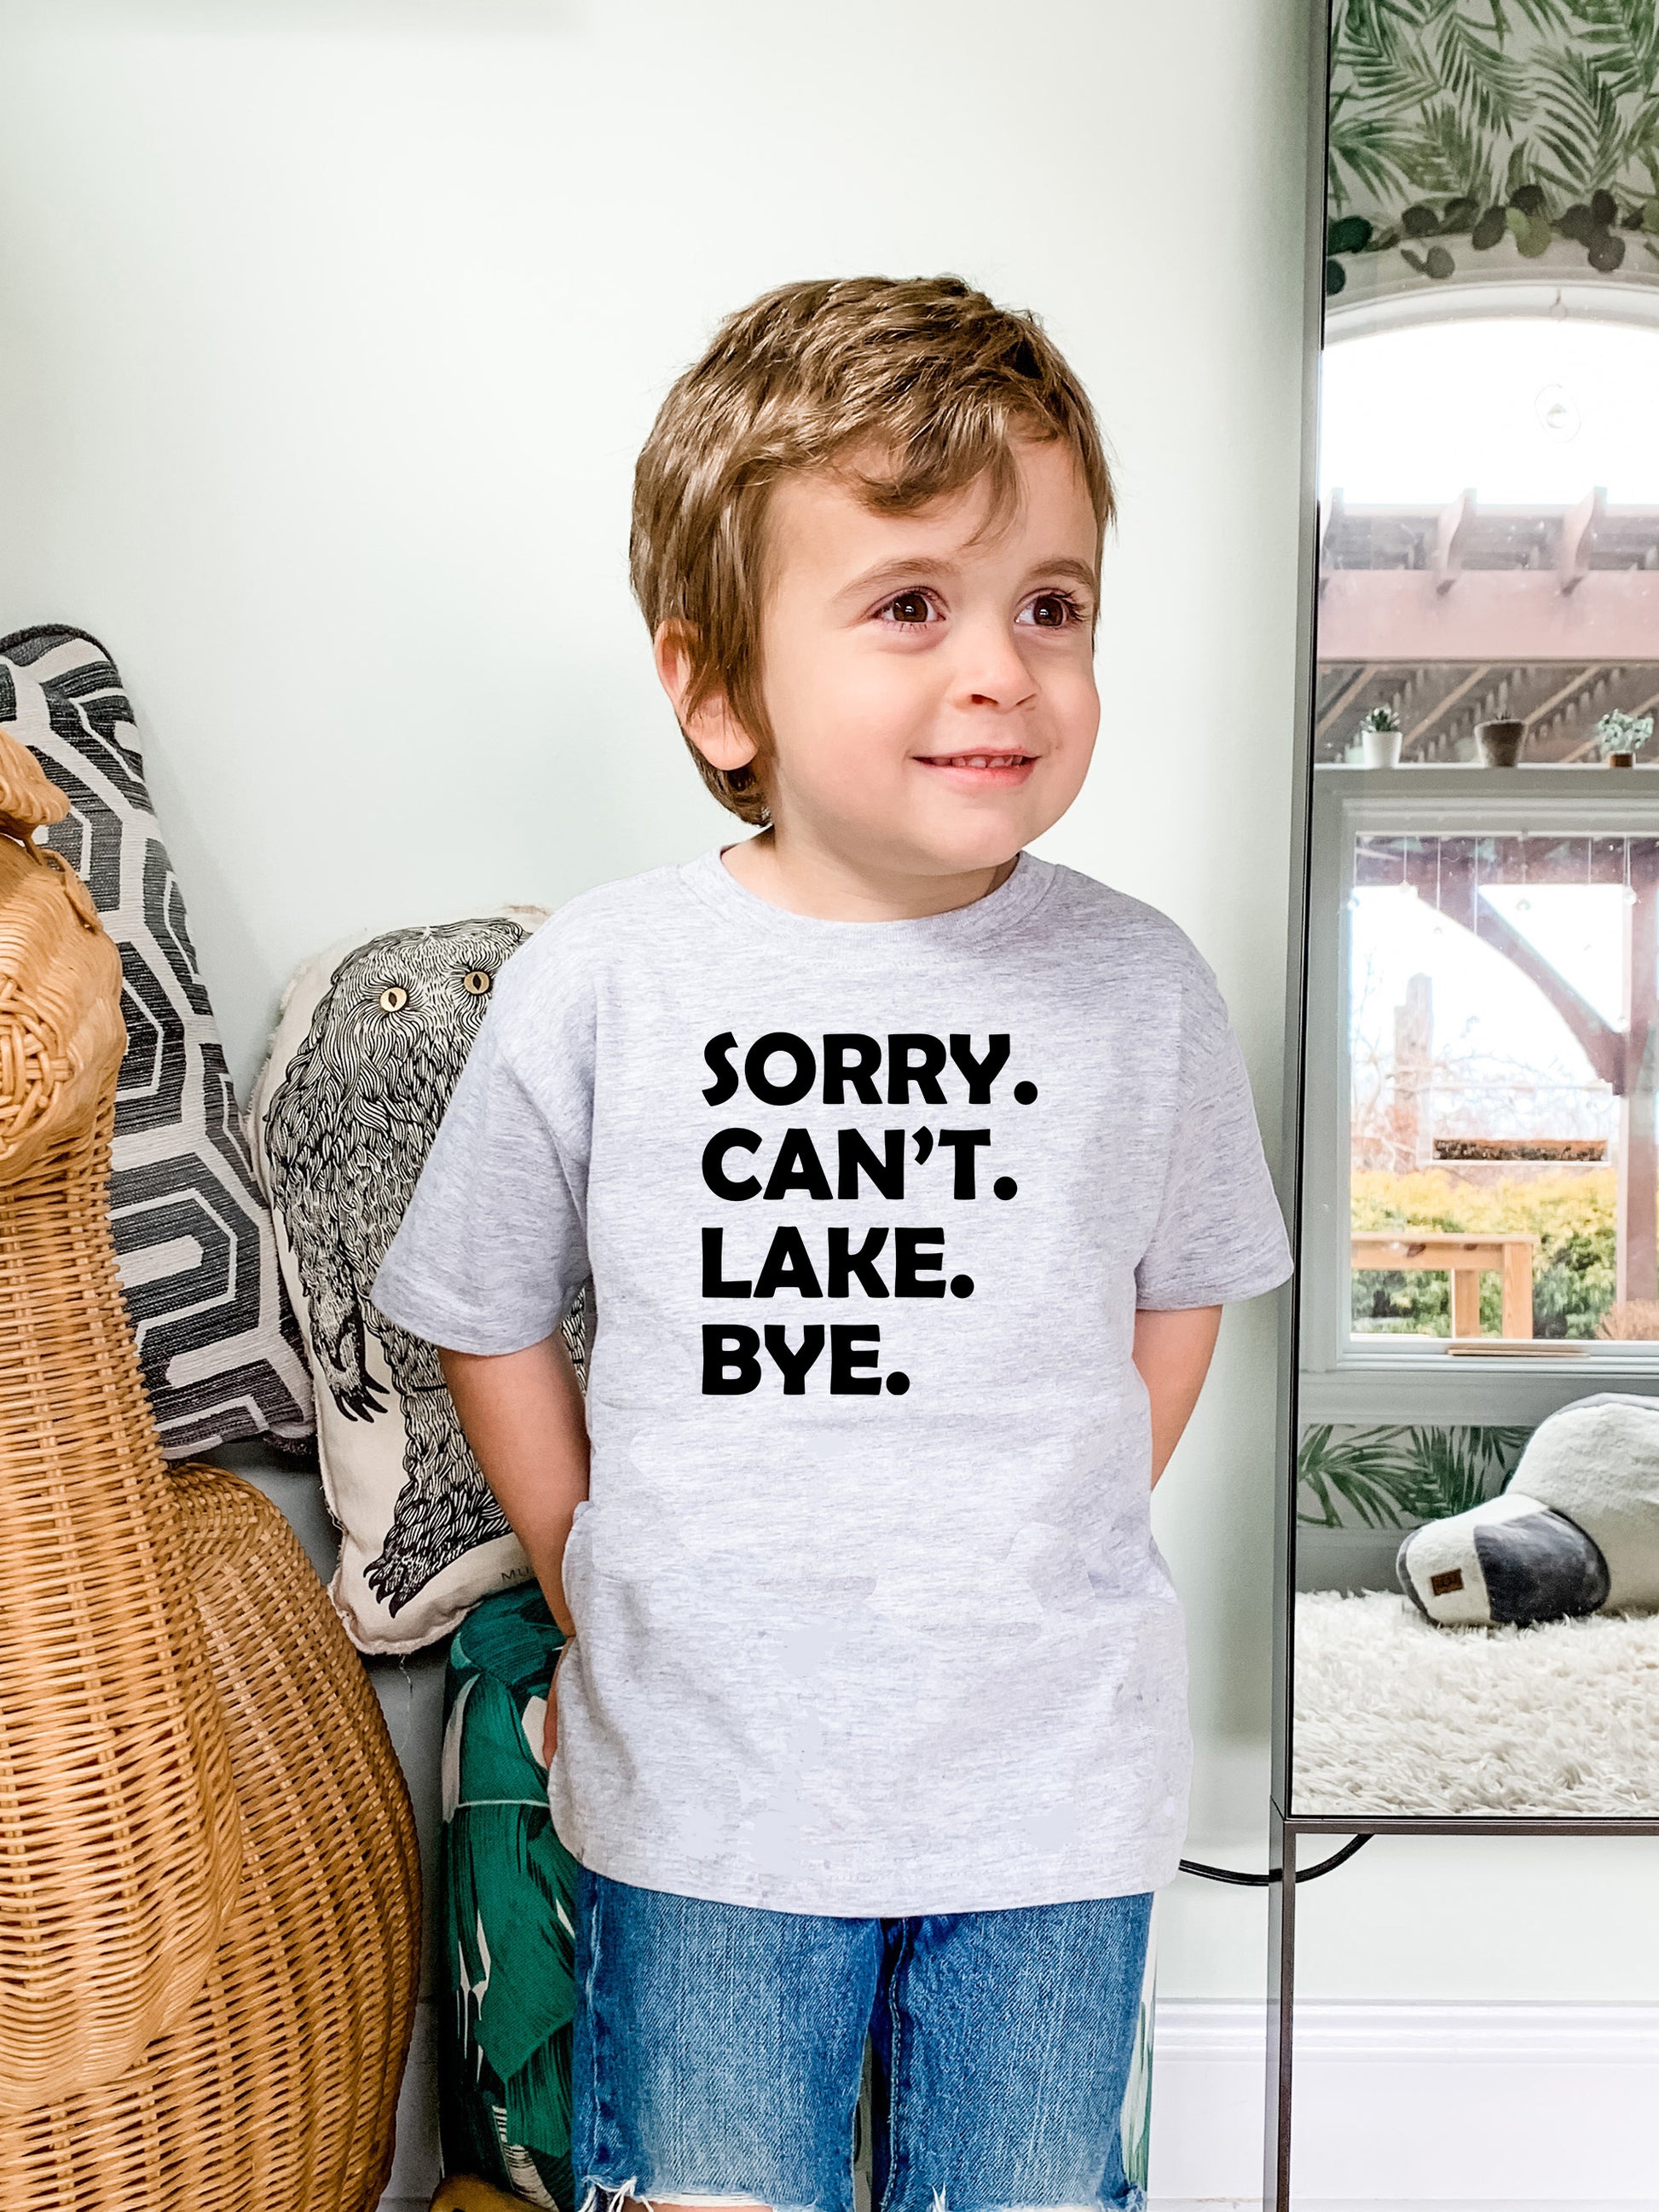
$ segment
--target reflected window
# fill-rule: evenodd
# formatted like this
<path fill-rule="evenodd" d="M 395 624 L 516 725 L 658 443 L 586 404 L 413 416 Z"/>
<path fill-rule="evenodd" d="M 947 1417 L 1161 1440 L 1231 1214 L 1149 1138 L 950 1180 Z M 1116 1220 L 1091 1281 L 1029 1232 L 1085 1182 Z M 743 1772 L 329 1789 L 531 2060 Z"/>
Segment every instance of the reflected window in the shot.
<path fill-rule="evenodd" d="M 1341 338 L 1322 362 L 1320 584 L 1316 758 L 1327 763 L 1380 758 L 1366 731 L 1397 730 L 1402 766 L 1475 763 L 1482 722 L 1516 723 L 1526 763 L 1595 762 L 1607 749 L 1607 717 L 1620 713 L 1638 722 L 1659 708 L 1659 329 L 1533 315 L 1447 321 Z"/>
<path fill-rule="evenodd" d="M 1314 1419 L 1535 1419 L 1571 1393 L 1659 1370 L 1659 1165 L 1656 1162 L 1654 1031 L 1659 1018 L 1659 319 L 1612 322 L 1575 307 L 1559 313 L 1443 313 L 1380 329 L 1350 320 L 1322 356 L 1320 515 L 1301 1358 L 1304 1413 Z"/>
<path fill-rule="evenodd" d="M 1555 1340 L 1659 1339 L 1659 1190 L 1656 1185 L 1653 1037 L 1659 945 L 1659 838 L 1644 835 L 1358 834 L 1352 839 L 1346 962 L 1351 1332 L 1358 1339 L 1501 1340 L 1540 1346 Z"/>

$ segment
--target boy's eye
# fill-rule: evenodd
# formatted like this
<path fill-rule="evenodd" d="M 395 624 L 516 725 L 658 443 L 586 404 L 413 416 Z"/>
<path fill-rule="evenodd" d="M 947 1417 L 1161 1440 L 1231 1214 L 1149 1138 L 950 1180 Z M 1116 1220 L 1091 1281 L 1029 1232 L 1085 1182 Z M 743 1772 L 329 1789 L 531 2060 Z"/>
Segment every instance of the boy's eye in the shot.
<path fill-rule="evenodd" d="M 1033 627 L 1063 628 L 1080 618 L 1080 610 L 1076 600 L 1067 592 L 1052 592 L 1037 595 L 1024 611 Z"/>
<path fill-rule="evenodd" d="M 918 589 L 902 592 L 885 603 L 879 611 L 883 618 L 899 625 L 919 626 L 926 624 L 937 613 L 930 593 Z"/>

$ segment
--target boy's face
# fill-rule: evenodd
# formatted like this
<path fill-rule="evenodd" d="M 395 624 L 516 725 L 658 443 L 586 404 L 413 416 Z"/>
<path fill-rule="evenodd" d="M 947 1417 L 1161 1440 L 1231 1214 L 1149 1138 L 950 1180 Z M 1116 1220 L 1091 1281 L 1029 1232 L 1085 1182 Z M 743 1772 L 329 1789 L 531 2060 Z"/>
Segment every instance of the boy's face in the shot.
<path fill-rule="evenodd" d="M 863 872 L 914 877 L 950 877 L 1003 864 L 1056 821 L 1076 797 L 1089 764 L 1100 714 L 1092 665 L 1097 529 L 1076 462 L 1063 442 L 1023 442 L 1015 449 L 1021 495 L 1010 514 L 988 525 L 988 487 L 982 483 L 907 516 L 881 516 L 832 476 L 787 477 L 775 490 L 769 514 L 770 589 L 763 619 L 763 693 L 775 747 L 765 770 L 779 841 L 807 844 Z M 704 747 L 725 767 L 753 756 L 750 739 L 727 724 Z"/>

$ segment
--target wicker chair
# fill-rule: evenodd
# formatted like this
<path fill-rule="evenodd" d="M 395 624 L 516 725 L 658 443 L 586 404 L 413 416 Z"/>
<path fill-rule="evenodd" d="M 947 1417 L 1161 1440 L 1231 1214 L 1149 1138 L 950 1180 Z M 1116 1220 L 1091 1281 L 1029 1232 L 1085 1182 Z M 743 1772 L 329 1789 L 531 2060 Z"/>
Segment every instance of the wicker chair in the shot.
<path fill-rule="evenodd" d="M 11 2211 L 366 2212 L 383 2188 L 413 2007 L 418 1944 L 418 1875 L 412 1819 L 397 1761 L 363 1671 L 285 1522 L 256 1491 L 213 1469 L 166 1474 L 126 1325 L 104 1206 L 114 1085 L 123 1047 L 119 962 L 77 879 L 27 839 L 66 807 L 23 750 L 0 731 L 0 2201 Z"/>

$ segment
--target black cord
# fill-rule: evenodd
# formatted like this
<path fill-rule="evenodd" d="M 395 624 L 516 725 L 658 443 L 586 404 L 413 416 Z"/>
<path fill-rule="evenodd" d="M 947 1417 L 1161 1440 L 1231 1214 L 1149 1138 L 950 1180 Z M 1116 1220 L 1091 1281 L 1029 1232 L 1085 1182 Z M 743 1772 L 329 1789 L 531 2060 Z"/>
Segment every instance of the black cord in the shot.
<path fill-rule="evenodd" d="M 1231 1885 L 1252 1887 L 1267 1887 L 1282 1881 L 1282 1872 L 1277 1869 L 1260 1874 L 1217 1867 L 1183 1859 L 1179 1862 L 1179 1871 L 1200 1878 Z M 1296 1880 L 1298 1885 L 1335 1869 L 1355 1856 L 1373 1838 L 1368 1833 L 1359 1833 L 1331 1856 L 1308 1869 L 1297 1872 Z"/>

